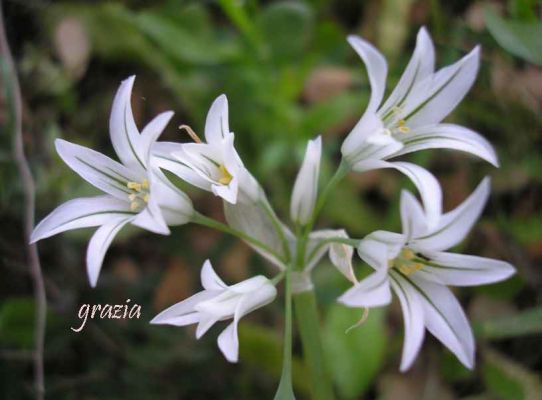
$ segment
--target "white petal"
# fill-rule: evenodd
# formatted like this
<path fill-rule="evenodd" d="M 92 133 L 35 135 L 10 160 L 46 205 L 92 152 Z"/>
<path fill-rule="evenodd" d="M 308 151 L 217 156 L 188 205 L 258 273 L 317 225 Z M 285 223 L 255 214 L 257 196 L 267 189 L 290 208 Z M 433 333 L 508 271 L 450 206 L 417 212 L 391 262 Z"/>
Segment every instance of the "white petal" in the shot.
<path fill-rule="evenodd" d="M 371 97 L 366 112 L 375 112 L 380 104 L 382 100 L 385 88 L 387 75 L 387 64 L 384 57 L 373 45 L 359 37 L 352 35 L 348 37 L 348 41 L 362 59 L 366 66 L 371 87 Z"/>
<path fill-rule="evenodd" d="M 171 142 L 156 142 L 152 148 L 154 164 L 158 167 L 167 170 L 190 184 L 204 190 L 210 190 L 211 183 L 206 179 L 203 178 L 188 165 L 183 162 L 185 155 L 183 148 L 183 144 Z"/>
<path fill-rule="evenodd" d="M 34 229 L 31 236 L 31 243 L 57 234 L 65 231 L 74 229 L 98 226 L 107 223 L 111 218 L 122 217 L 130 217 L 135 215 L 130 211 L 128 203 L 107 195 L 73 199 L 61 205 L 54 210 L 37 225 Z"/>
<path fill-rule="evenodd" d="M 437 283 L 454 286 L 471 286 L 487 284 L 505 280 L 515 273 L 515 268 L 510 264 L 504 261 L 476 256 L 450 253 L 440 252 L 425 252 L 423 255 L 430 259 L 430 265 L 425 265 L 422 270 L 418 271 L 419 276 Z"/>
<path fill-rule="evenodd" d="M 238 181 L 235 177 L 227 185 L 219 184 L 212 184 L 211 189 L 214 195 L 220 197 L 227 202 L 234 205 L 237 203 L 237 197 L 239 192 Z"/>
<path fill-rule="evenodd" d="M 354 270 L 352 261 L 354 250 L 352 246 L 340 243 L 334 243 L 330 245 L 329 256 L 330 260 L 335 267 L 349 280 L 356 284 L 357 280 Z M 349 237 L 344 230 L 343 230 L 345 237 Z"/>
<path fill-rule="evenodd" d="M 310 259 L 306 259 L 304 271 L 309 272 L 314 268 L 325 254 L 331 248 L 331 244 L 320 246 L 318 245 L 323 241 L 333 238 L 348 238 L 346 231 L 341 229 L 340 230 L 326 229 L 311 232 L 309 235 L 306 252 L 307 257 L 312 254 L 314 250 L 318 247 L 318 249 Z M 296 244 L 294 238 L 293 243 L 293 250 L 295 251 Z"/>
<path fill-rule="evenodd" d="M 393 106 L 400 107 L 408 96 L 414 85 L 434 72 L 435 56 L 433 42 L 424 26 L 418 32 L 415 49 L 411 58 L 397 85 L 384 104 L 378 112 L 381 116 L 386 114 Z"/>
<path fill-rule="evenodd" d="M 200 321 L 200 314 L 196 312 L 184 315 L 170 318 L 167 322 L 168 325 L 178 326 L 180 327 L 199 323 Z M 151 323 L 153 323 L 152 320 Z M 164 324 L 166 323 L 165 321 Z"/>
<path fill-rule="evenodd" d="M 383 131 L 384 126 L 379 116 L 375 113 L 366 111 L 362 117 L 345 139 L 341 147 L 341 152 L 343 156 L 350 164 L 353 164 L 363 158 L 359 155 L 366 151 L 367 144 L 366 141 L 369 136 Z"/>
<path fill-rule="evenodd" d="M 226 97 L 223 93 L 213 102 L 207 115 L 205 126 L 205 136 L 207 143 L 211 144 L 220 142 L 227 133 L 229 133 L 228 110 L 228 102 Z"/>
<path fill-rule="evenodd" d="M 442 193 L 440 185 L 434 176 L 428 171 L 421 167 L 411 163 L 403 162 L 389 162 L 381 160 L 367 160 L 358 163 L 353 166 L 354 170 L 360 172 L 377 169 L 390 168 L 396 169 L 406 175 L 414 184 L 417 188 L 423 201 L 424 206 L 427 217 L 427 226 L 434 227 L 437 223 L 441 215 L 442 207 Z"/>
<path fill-rule="evenodd" d="M 197 326 L 195 335 L 198 340 L 220 319 L 218 316 L 204 313 L 199 313 L 199 317 L 198 324 Z"/>
<path fill-rule="evenodd" d="M 490 180 L 487 176 L 479 185 L 473 193 L 461 204 L 458 207 L 442 216 L 437 226 L 427 235 L 416 239 L 413 243 L 417 248 L 426 250 L 439 251 L 446 250 L 462 241 L 469 231 L 480 215 L 485 205 L 490 192 Z"/>
<path fill-rule="evenodd" d="M 217 340 L 220 349 L 227 360 L 232 363 L 236 363 L 238 361 L 239 343 L 237 329 L 237 321 L 233 321 L 235 322 L 230 323 L 227 328 L 222 331 Z"/>
<path fill-rule="evenodd" d="M 113 101 L 110 119 L 110 135 L 112 143 L 116 152 L 123 164 L 140 172 L 145 169 L 145 156 L 141 150 L 140 145 L 140 135 L 134 120 L 131 104 L 131 94 L 135 78 L 135 76 L 132 76 L 122 82 Z"/>
<path fill-rule="evenodd" d="M 71 143 L 61 139 L 56 139 L 55 144 L 57 152 L 67 165 L 87 181 L 96 187 L 105 192 L 122 200 L 127 200 L 131 191 L 126 187 L 128 181 L 139 181 L 141 176 L 127 168 L 123 165 L 98 152 L 82 146 Z"/>
<path fill-rule="evenodd" d="M 96 286 L 99 275 L 106 252 L 115 236 L 122 227 L 129 222 L 131 218 L 127 218 L 124 216 L 119 216 L 115 217 L 111 217 L 109 221 L 96 230 L 89 242 L 87 250 L 87 272 L 90 284 L 93 288 Z"/>
<path fill-rule="evenodd" d="M 406 119 L 409 127 L 413 128 L 419 126 L 438 123 L 448 115 L 457 105 L 463 98 L 471 87 L 475 80 L 479 65 L 479 57 L 480 49 L 477 47 L 453 65 L 443 68 L 433 75 L 417 83 L 412 89 L 412 95 L 408 98 L 404 108 L 404 119 Z"/>
<path fill-rule="evenodd" d="M 210 261 L 206 260 L 202 268 L 201 273 L 201 278 L 202 286 L 207 290 L 223 290 L 227 288 L 227 286 L 215 272 Z"/>
<path fill-rule="evenodd" d="M 162 214 L 168 226 L 184 224 L 190 221 L 194 213 L 193 205 L 189 197 L 183 192 L 173 185 L 163 173 L 158 168 L 153 168 L 153 179 L 154 183 L 152 196 L 156 198 Z"/>
<path fill-rule="evenodd" d="M 151 150 L 156 141 L 163 131 L 170 120 L 174 114 L 172 111 L 168 111 L 162 113 L 157 116 L 146 125 L 142 131 L 140 137 L 140 143 L 139 145 L 142 157 L 146 168 L 149 169 L 149 159 L 151 155 Z"/>
<path fill-rule="evenodd" d="M 474 365 L 474 355 L 475 347 L 474 338 L 468 321 L 458 301 L 448 288 L 439 284 L 429 282 L 413 274 L 408 278 L 411 284 L 420 294 L 420 298 L 422 302 L 424 310 L 425 324 L 428 330 L 457 356 L 460 361 L 468 368 L 472 369 Z"/>
<path fill-rule="evenodd" d="M 290 212 L 291 219 L 295 222 L 302 225 L 308 223 L 312 216 L 316 202 L 318 190 L 318 184 L 322 145 L 321 138 L 319 135 L 316 139 L 309 141 L 304 158 L 303 163 L 296 178 L 291 197 Z"/>
<path fill-rule="evenodd" d="M 403 276 L 393 271 L 391 274 L 391 284 L 395 293 L 399 299 L 402 309 L 405 329 L 404 340 L 400 370 L 403 372 L 410 368 L 420 350 L 425 334 L 425 321 L 422 302 L 419 294 L 414 291 L 410 284 L 406 282 Z"/>
<path fill-rule="evenodd" d="M 371 274 L 348 290 L 340 297 L 338 299 L 339 302 L 350 307 L 377 307 L 386 305 L 391 302 L 391 296 L 390 283 L 388 277 L 388 271 L 382 269 Z"/>
<path fill-rule="evenodd" d="M 395 258 L 406 244 L 406 238 L 403 234 L 394 233 L 386 231 L 379 230 L 371 233 L 364 238 L 364 240 L 371 240 L 375 241 L 380 242 L 386 245 L 387 254 L 386 256 L 388 260 Z"/>
<path fill-rule="evenodd" d="M 205 290 L 200 292 L 199 292 L 188 298 L 169 307 L 161 312 L 150 321 L 151 324 L 171 324 L 176 318 L 191 314 L 195 312 L 195 306 L 200 303 L 211 299 L 221 293 L 217 291 L 209 291 Z"/>
<path fill-rule="evenodd" d="M 472 154 L 481 158 L 498 167 L 499 165 L 497 156 L 492 146 L 487 140 L 477 133 L 469 129 L 457 125 L 449 124 L 439 124 L 435 125 L 428 125 L 415 128 L 400 138 L 404 145 L 394 156 L 397 156 L 421 150 L 434 148 L 451 149 L 462 151 Z"/>
<path fill-rule="evenodd" d="M 218 336 L 218 344 L 221 351 L 229 362 L 237 362 L 239 345 L 237 330 L 238 322 L 243 316 L 256 309 L 265 306 L 274 300 L 276 296 L 276 289 L 274 285 L 267 283 L 258 290 L 252 293 L 246 294 L 239 302 L 235 310 L 234 321 Z"/>
<path fill-rule="evenodd" d="M 388 266 L 388 260 L 390 259 L 388 255 L 389 251 L 385 243 L 365 238 L 360 242 L 357 249 L 359 257 L 372 267 L 377 270 L 387 270 Z"/>
<path fill-rule="evenodd" d="M 410 241 L 413 238 L 415 238 L 427 232 L 426 218 L 423 210 L 417 199 L 409 192 L 405 190 L 402 190 L 401 195 L 400 208 L 403 234 L 406 238 L 406 241 Z"/>

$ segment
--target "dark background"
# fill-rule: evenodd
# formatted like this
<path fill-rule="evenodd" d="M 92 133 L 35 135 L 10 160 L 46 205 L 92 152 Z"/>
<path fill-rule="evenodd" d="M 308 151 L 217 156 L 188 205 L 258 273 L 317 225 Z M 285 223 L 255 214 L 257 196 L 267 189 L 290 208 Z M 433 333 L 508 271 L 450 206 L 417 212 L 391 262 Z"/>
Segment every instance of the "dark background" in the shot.
<path fill-rule="evenodd" d="M 419 26 L 426 25 L 435 39 L 439 67 L 455 61 L 479 42 L 483 47 L 481 69 L 473 89 L 448 120 L 476 129 L 495 145 L 501 161 L 500 169 L 460 153 L 441 150 L 417 153 L 407 158 L 431 169 L 443 184 L 446 210 L 460 203 L 486 174 L 493 177 L 493 192 L 482 219 L 458 251 L 507 260 L 517 266 L 518 275 L 502 284 L 457 290 L 477 334 L 477 364 L 474 371 L 465 370 L 445 348 L 429 335 L 414 366 L 406 375 L 398 372 L 403 326 L 399 305 L 371 312 L 367 323 L 347 335 L 343 332 L 359 318 L 359 311 L 343 308 L 334 301 L 349 285 L 326 261 L 317 268 L 316 280 L 326 352 L 338 395 L 343 399 L 540 399 L 542 360 L 542 268 L 542 139 L 542 29 L 539 0 L 513 0 L 492 2 L 419 0 L 278 2 L 268 1 L 74 1 L 4 0 L 7 29 L 22 86 L 24 113 L 24 141 L 37 184 L 37 216 L 39 220 L 64 200 L 97 192 L 64 165 L 54 151 L 53 141 L 58 136 L 112 155 L 108 132 L 109 109 L 118 84 L 129 75 L 137 74 L 132 103 L 140 127 L 157 113 L 172 108 L 176 113 L 162 139 L 187 140 L 176 127 L 185 122 L 201 133 L 207 109 L 218 93 L 229 95 L 230 122 L 241 157 L 263 185 L 280 215 L 287 219 L 291 187 L 308 139 L 323 133 L 324 147 L 323 177 L 328 177 L 338 163 L 340 143 L 364 110 L 369 93 L 365 67 L 344 39 L 355 32 L 374 42 L 388 56 L 390 86 L 397 81 L 410 56 Z M 230 284 L 257 273 L 271 274 L 273 270 L 241 242 L 197 226 L 174 227 L 171 236 L 163 237 L 136 229 L 123 230 L 108 252 L 97 288 L 92 291 L 86 279 L 84 257 L 90 230 L 68 232 L 39 243 L 49 303 L 45 355 L 47 399 L 239 399 L 272 398 L 280 375 L 283 315 L 281 299 L 242 320 L 240 364 L 228 365 L 216 347 L 217 327 L 196 343 L 193 329 L 151 326 L 147 322 L 160 310 L 200 290 L 198 273 L 205 258 L 211 258 L 219 274 Z M 6 128 L 10 98 L 3 95 L 0 111 L 0 366 L 0 399 L 26 399 L 32 396 L 33 299 L 22 230 L 22 194 L 20 180 L 11 157 L 12 134 Z M 406 178 L 386 170 L 351 176 L 335 191 L 322 216 L 321 227 L 345 227 L 354 238 L 378 229 L 398 230 L 398 200 L 401 187 L 412 187 Z M 76 316 L 81 304 L 124 304 L 127 298 L 143 307 L 141 320 L 93 320 L 77 335 L 69 327 L 81 325 Z M 221 201 L 208 193 L 192 190 L 190 194 L 197 210 L 222 219 Z M 299 344 L 296 340 L 294 385 L 298 399 L 310 398 Z M 357 268 L 367 271 L 358 259 Z"/>

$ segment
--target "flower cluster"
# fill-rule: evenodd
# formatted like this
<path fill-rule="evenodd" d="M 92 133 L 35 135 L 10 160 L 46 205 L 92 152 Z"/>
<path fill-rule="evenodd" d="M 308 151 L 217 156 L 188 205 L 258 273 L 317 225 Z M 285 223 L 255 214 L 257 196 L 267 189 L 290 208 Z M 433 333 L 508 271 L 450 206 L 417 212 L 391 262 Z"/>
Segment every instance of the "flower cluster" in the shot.
<path fill-rule="evenodd" d="M 418 33 L 414 53 L 398 83 L 384 102 L 388 66 L 382 54 L 364 39 L 353 36 L 347 39 L 365 63 L 371 88 L 370 101 L 359 121 L 345 139 L 341 147 L 342 159 L 336 174 L 320 194 L 318 188 L 322 150 L 322 137 L 309 141 L 303 162 L 293 186 L 290 207 L 291 229 L 279 219 L 269 202 L 262 187 L 244 165 L 234 145 L 235 135 L 230 131 L 226 96 L 221 95 L 212 103 L 205 122 L 204 141 L 188 126 L 182 125 L 193 141 L 185 143 L 156 141 L 173 115 L 170 111 L 158 115 L 140 133 L 135 124 L 130 102 L 134 77 L 123 81 L 113 102 L 110 123 L 110 137 L 120 163 L 87 148 L 58 139 L 55 144 L 60 157 L 79 175 L 106 194 L 72 200 L 57 208 L 37 225 L 31 238 L 33 242 L 72 229 L 98 226 L 88 245 L 87 268 L 90 284 L 96 285 L 106 251 L 118 231 L 129 223 L 158 234 L 169 234 L 169 226 L 193 222 L 238 236 L 275 266 L 279 272 L 272 280 L 260 275 L 230 286 L 220 279 L 207 259 L 201 271 L 202 291 L 160 313 L 150 322 L 180 326 L 197 324 L 196 337 L 200 337 L 218 321 L 234 319 L 218 338 L 218 345 L 228 361 L 237 362 L 239 346 L 236 328 L 241 317 L 273 301 L 277 295 L 276 285 L 285 278 L 287 295 L 313 290 L 311 272 L 326 253 L 335 267 L 353 284 L 337 301 L 349 307 L 372 308 L 389 304 L 395 292 L 404 313 L 405 333 L 401 370 L 409 369 L 419 351 L 426 328 L 470 368 L 474 365 L 474 339 L 467 319 L 459 303 L 447 286 L 466 286 L 490 283 L 505 279 L 515 272 L 507 262 L 445 251 L 462 241 L 481 214 L 490 192 L 490 179 L 484 179 L 470 197 L 452 211 L 442 212 L 442 190 L 436 178 L 421 166 L 393 159 L 418 150 L 440 148 L 468 152 L 498 167 L 497 157 L 491 145 L 477 133 L 461 126 L 441 122 L 463 98 L 474 82 L 479 64 L 479 47 L 452 65 L 436 70 L 433 43 L 424 27 Z M 362 239 L 349 238 L 344 230 L 313 230 L 318 214 L 336 183 L 348 173 L 390 168 L 395 169 L 406 175 L 417 188 L 422 202 L 408 191 L 402 191 L 400 205 L 402 234 L 376 230 Z M 197 213 L 189 198 L 166 177 L 164 170 L 201 189 L 211 192 L 223 200 L 226 225 Z M 356 276 L 353 260 L 354 250 L 374 271 L 360 282 Z"/>

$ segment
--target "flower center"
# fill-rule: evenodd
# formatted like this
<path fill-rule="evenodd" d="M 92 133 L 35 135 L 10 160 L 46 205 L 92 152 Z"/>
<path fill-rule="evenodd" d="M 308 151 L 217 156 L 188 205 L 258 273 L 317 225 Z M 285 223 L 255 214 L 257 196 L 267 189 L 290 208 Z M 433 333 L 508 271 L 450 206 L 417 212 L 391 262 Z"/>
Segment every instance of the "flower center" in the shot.
<path fill-rule="evenodd" d="M 402 112 L 402 108 L 398 106 L 394 106 L 387 114 L 384 119 L 388 128 L 388 131 L 390 135 L 394 133 L 400 133 L 404 134 L 410 132 L 410 128 L 407 125 L 407 121 L 401 117 Z"/>
<path fill-rule="evenodd" d="M 389 260 L 389 268 L 395 267 L 402 273 L 407 276 L 413 274 L 413 273 L 422 269 L 424 265 L 416 261 L 415 262 L 416 255 L 410 248 L 404 247 L 395 259 Z"/>
<path fill-rule="evenodd" d="M 131 181 L 127 182 L 126 186 L 130 189 L 130 193 L 128 197 L 130 201 L 130 207 L 131 211 L 136 211 L 142 208 L 148 203 L 149 199 L 149 183 L 147 179 L 145 179 L 141 182 Z"/>
<path fill-rule="evenodd" d="M 231 174 L 223 164 L 219 164 L 219 173 L 220 173 L 219 177 L 218 182 L 224 185 L 227 185 L 232 181 L 233 177 Z"/>

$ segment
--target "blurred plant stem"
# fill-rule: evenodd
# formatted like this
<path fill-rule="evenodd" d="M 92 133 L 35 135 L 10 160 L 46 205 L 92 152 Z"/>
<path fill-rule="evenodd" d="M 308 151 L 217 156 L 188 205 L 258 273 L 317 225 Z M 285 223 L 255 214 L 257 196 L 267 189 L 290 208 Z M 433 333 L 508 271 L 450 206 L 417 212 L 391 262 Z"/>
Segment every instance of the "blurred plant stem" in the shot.
<path fill-rule="evenodd" d="M 319 319 L 315 294 L 313 290 L 309 290 L 295 295 L 294 300 L 295 312 L 297 324 L 302 342 L 305 364 L 308 369 L 311 382 L 312 398 L 316 400 L 334 400 L 334 395 L 330 377 L 325 367 L 325 363 L 320 332 L 321 328 Z"/>
<path fill-rule="evenodd" d="M 9 124 L 14 138 L 14 158 L 21 178 L 21 182 L 24 194 L 24 213 L 23 217 L 24 231 L 24 239 L 27 251 L 27 258 L 33 283 L 35 306 L 34 349 L 33 354 L 35 399 L 42 400 L 45 392 L 43 358 L 46 322 L 46 296 L 44 282 L 36 244 L 29 244 L 30 238 L 34 224 L 35 196 L 35 184 L 24 151 L 24 146 L 22 130 L 22 102 L 19 81 L 9 45 L 4 24 L 3 4 L 0 0 L 0 51 L 3 75 L 2 80 L 5 86 L 6 101 L 9 107 L 10 120 Z"/>
<path fill-rule="evenodd" d="M 291 268 L 288 268 L 285 274 L 285 319 L 284 334 L 283 357 L 283 364 L 280 382 L 274 398 L 276 400 L 291 400 L 295 399 L 292 384 L 292 304 L 291 281 Z"/>

